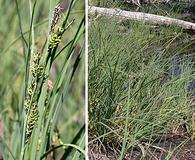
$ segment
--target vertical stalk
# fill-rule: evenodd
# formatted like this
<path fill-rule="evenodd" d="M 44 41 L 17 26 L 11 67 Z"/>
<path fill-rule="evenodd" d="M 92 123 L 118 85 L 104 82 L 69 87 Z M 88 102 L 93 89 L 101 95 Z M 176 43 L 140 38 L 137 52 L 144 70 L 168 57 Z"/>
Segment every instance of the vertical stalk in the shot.
<path fill-rule="evenodd" d="M 31 0 L 29 0 L 30 16 L 30 30 L 29 37 L 28 41 L 29 39 L 28 48 L 28 53 L 26 61 L 26 67 L 25 84 L 25 98 L 26 96 L 26 95 L 29 79 L 30 66 L 31 56 L 32 51 L 33 53 L 34 42 L 34 34 L 33 23 L 35 8 L 37 0 L 34 1 L 33 7 L 32 9 Z M 23 105 L 23 111 L 24 119 L 23 126 L 22 141 L 22 145 L 20 157 L 20 160 L 23 160 L 24 158 L 26 146 L 25 144 L 26 130 L 28 114 L 25 114 L 24 107 Z"/>

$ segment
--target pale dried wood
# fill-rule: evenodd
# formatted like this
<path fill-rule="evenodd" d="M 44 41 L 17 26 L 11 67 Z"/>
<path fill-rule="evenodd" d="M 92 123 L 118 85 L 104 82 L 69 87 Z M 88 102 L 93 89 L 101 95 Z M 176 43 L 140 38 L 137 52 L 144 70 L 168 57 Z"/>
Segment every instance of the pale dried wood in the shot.
<path fill-rule="evenodd" d="M 195 30 L 195 23 L 190 22 L 182 20 L 171 18 L 163 16 L 156 15 L 147 13 L 139 12 L 134 12 L 126 11 L 119 9 L 104 8 L 92 6 L 89 6 L 88 9 L 89 14 L 95 15 L 93 14 L 98 14 L 106 16 L 113 16 L 122 18 L 132 20 L 147 22 L 155 24 L 164 25 L 172 25 L 176 26 L 181 27 L 184 29 Z"/>

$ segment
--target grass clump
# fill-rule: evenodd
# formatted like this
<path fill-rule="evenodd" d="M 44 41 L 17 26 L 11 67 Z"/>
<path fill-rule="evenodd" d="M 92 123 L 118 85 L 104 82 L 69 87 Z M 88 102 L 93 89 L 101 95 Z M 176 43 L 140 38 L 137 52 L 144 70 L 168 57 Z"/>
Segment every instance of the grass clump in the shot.
<path fill-rule="evenodd" d="M 192 46 L 194 42 L 193 38 L 182 30 L 174 27 L 158 26 L 154 27 L 148 24 L 129 21 L 121 21 L 111 18 L 100 17 L 91 23 L 89 29 L 89 121 L 89 131 L 91 134 L 89 145 L 100 140 L 106 147 L 106 144 L 119 145 L 114 150 L 120 149 L 121 160 L 129 150 L 136 147 L 140 148 L 144 141 L 152 145 L 154 144 L 165 135 L 172 135 L 187 132 L 191 137 L 193 128 L 192 123 L 192 118 L 194 111 L 194 104 L 193 102 L 194 88 L 191 83 L 194 83 L 194 59 Z"/>

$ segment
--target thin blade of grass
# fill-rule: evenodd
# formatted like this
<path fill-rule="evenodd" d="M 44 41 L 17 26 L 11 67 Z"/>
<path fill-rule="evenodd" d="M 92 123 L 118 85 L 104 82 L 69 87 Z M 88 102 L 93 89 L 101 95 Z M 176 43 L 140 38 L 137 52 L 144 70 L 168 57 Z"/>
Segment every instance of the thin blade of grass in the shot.
<path fill-rule="evenodd" d="M 68 147 L 66 146 L 71 147 L 77 150 L 84 155 L 85 155 L 85 153 L 83 149 L 78 146 L 77 146 L 73 144 L 61 144 L 63 145 L 59 145 L 51 149 L 44 154 L 42 155 L 40 159 L 42 160 L 44 158 L 50 153 L 55 150 L 59 148 Z"/>
<path fill-rule="evenodd" d="M 74 154 L 73 153 L 73 157 L 72 160 L 76 160 L 81 159 L 81 155 L 82 157 L 81 152 L 79 152 L 76 150 Z M 85 137 L 86 139 L 85 135 L 85 133 L 82 138 L 80 140 L 79 147 L 83 148 L 84 151 L 85 145 Z M 82 159 L 86 159 L 84 158 L 88 155 L 83 156 L 85 155 L 83 155 Z"/>
<path fill-rule="evenodd" d="M 26 39 L 24 37 L 22 26 L 22 22 L 20 14 L 20 10 L 18 4 L 18 0 L 15 0 L 16 7 L 18 16 L 19 23 L 20 33 L 22 38 L 23 52 L 24 60 L 26 63 L 26 55 L 25 52 L 27 46 L 28 48 L 28 45 Z"/>
<path fill-rule="evenodd" d="M 74 138 L 71 143 L 72 144 L 76 144 L 80 138 L 85 129 L 85 125 L 83 125 Z M 60 157 L 61 160 L 65 159 L 69 156 L 72 151 L 73 148 L 72 147 L 68 147 L 65 151 L 65 152 L 61 158 Z"/>

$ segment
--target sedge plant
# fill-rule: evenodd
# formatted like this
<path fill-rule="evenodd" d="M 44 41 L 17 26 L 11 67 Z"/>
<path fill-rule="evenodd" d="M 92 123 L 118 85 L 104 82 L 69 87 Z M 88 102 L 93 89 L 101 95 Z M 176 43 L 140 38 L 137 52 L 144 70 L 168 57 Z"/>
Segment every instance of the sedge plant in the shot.
<path fill-rule="evenodd" d="M 36 27 L 40 26 L 34 23 L 37 18 L 37 9 L 39 4 L 44 6 L 44 2 L 39 2 L 36 0 L 29 0 L 30 23 L 29 28 L 25 33 L 23 30 L 23 19 L 21 7 L 21 3 L 19 1 L 15 0 L 15 12 L 19 21 L 18 26 L 20 33 L 20 37 L 10 44 L 13 45 L 16 41 L 21 40 L 25 70 L 20 91 L 18 100 L 17 111 L 14 115 L 14 119 L 18 120 L 12 127 L 12 131 L 10 140 L 5 140 L 1 139 L 1 146 L 5 146 L 2 150 L 2 156 L 6 159 L 18 159 L 23 160 L 32 159 L 47 159 L 51 157 L 59 159 L 65 159 L 69 158 L 78 159 L 84 159 L 85 141 L 84 124 L 82 121 L 77 127 L 73 126 L 74 136 L 69 135 L 69 140 L 65 142 L 63 137 L 67 137 L 70 132 L 67 131 L 62 134 L 62 130 L 58 124 L 62 127 L 67 123 L 62 121 L 64 116 L 70 117 L 73 112 L 62 116 L 59 112 L 65 109 L 64 106 L 70 105 L 66 110 L 71 109 L 71 105 L 74 106 L 73 101 L 69 98 L 74 96 L 71 90 L 76 89 L 82 93 L 79 87 L 83 85 L 83 80 L 77 80 L 77 74 L 81 76 L 84 71 L 82 66 L 84 49 L 84 13 L 81 9 L 80 15 L 76 17 L 73 13 L 78 7 L 78 5 L 83 6 L 81 2 L 73 0 L 65 3 L 65 2 L 50 1 L 50 11 L 48 20 L 44 20 L 41 24 L 48 22 L 47 33 L 47 37 L 42 45 L 36 44 Z M 58 63 L 60 64 L 55 72 L 52 72 Z M 78 89 L 76 82 L 80 82 Z M 79 95 L 81 100 L 83 99 L 83 95 Z M 12 46 L 7 46 L 5 50 L 6 50 Z"/>
<path fill-rule="evenodd" d="M 180 132 L 189 134 L 189 136 L 183 137 L 187 140 L 194 137 L 194 104 L 193 100 L 194 92 L 194 56 L 192 46 L 195 40 L 181 29 L 169 26 L 159 26 L 159 28 L 152 28 L 150 24 L 140 23 L 132 21 L 121 21 L 117 18 L 99 17 L 97 19 L 91 16 L 91 22 L 89 28 L 89 127 L 90 136 L 89 146 L 95 147 L 98 143 L 100 148 L 103 144 L 105 148 L 111 146 L 117 155 L 118 159 L 122 160 L 128 154 L 129 156 L 134 149 L 140 149 L 140 157 L 144 159 L 149 150 L 150 146 L 158 148 L 164 147 L 161 139 L 163 135 L 169 135 L 180 134 Z M 175 150 L 171 147 L 168 154 Z"/>

